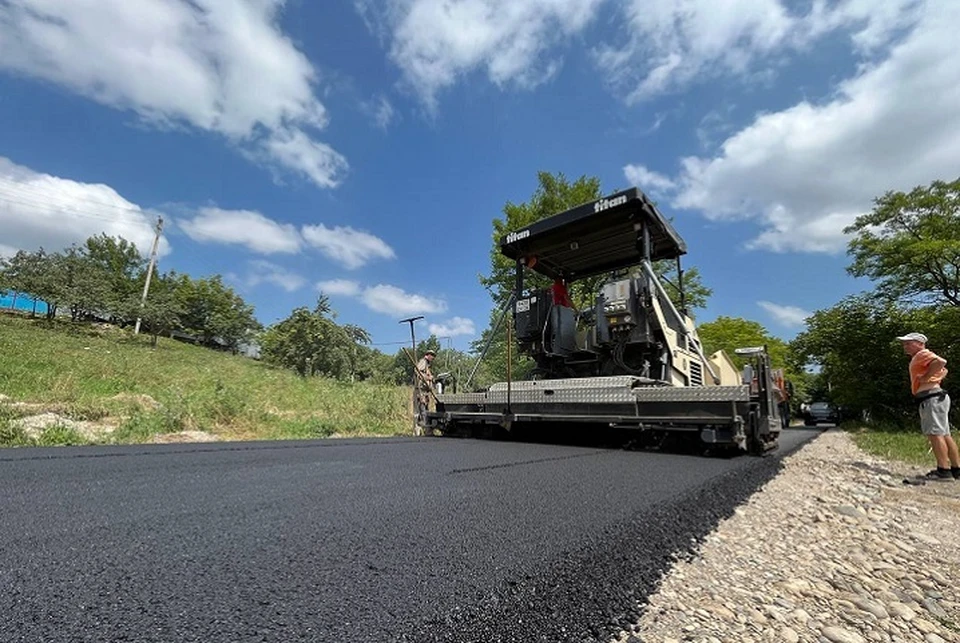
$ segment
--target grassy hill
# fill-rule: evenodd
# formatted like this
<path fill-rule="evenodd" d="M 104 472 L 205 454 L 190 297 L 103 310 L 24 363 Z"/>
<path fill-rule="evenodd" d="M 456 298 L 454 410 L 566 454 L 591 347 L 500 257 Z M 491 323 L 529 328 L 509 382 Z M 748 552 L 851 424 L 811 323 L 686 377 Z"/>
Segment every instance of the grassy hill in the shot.
<path fill-rule="evenodd" d="M 318 378 L 301 379 L 289 371 L 273 368 L 256 361 L 162 338 L 154 349 L 149 338 L 108 326 L 44 322 L 7 314 L 0 316 L 0 446 L 40 444 L 113 444 L 201 439 L 237 440 L 399 435 L 411 433 L 410 388 L 341 382 Z"/>

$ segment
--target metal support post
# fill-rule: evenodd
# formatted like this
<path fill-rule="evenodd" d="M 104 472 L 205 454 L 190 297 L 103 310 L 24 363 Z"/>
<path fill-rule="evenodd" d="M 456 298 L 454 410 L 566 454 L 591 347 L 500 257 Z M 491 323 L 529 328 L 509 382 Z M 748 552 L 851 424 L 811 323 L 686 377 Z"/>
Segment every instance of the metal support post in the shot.
<path fill-rule="evenodd" d="M 422 316 L 414 316 L 416 317 L 407 318 L 399 321 L 399 323 L 409 323 L 411 336 L 413 361 L 414 365 L 413 380 L 413 429 L 414 435 L 419 436 L 420 432 L 417 422 L 417 415 L 419 400 L 418 392 L 417 363 L 417 356 L 415 335 L 414 326 L 415 321 L 425 318 Z"/>
<path fill-rule="evenodd" d="M 685 289 L 682 266 L 680 257 L 678 256 L 676 260 L 677 272 L 678 272 L 677 283 L 680 301 L 680 311 L 685 314 L 687 313 L 686 306 Z"/>
<path fill-rule="evenodd" d="M 485 356 L 495 338 L 501 324 L 507 311 L 513 305 L 516 295 L 512 294 L 502 308 L 497 322 L 493 328 L 487 342 L 484 347 L 464 385 L 465 391 L 469 390 L 469 386 L 481 362 Z"/>

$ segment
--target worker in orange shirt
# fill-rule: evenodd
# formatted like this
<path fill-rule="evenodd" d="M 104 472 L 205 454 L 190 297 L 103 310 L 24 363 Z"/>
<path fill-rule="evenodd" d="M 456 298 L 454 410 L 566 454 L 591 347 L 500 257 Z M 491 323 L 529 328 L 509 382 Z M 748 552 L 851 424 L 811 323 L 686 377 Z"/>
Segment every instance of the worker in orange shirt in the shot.
<path fill-rule="evenodd" d="M 947 375 L 946 360 L 926 347 L 927 337 L 921 333 L 913 332 L 897 338 L 902 344 L 904 352 L 911 357 L 908 369 L 911 383 L 911 391 L 919 405 L 919 413 L 922 433 L 928 438 L 936 459 L 937 468 L 927 473 L 924 478 L 930 480 L 947 480 L 960 479 L 960 452 L 951 434 L 949 421 L 950 397 L 940 385 Z"/>

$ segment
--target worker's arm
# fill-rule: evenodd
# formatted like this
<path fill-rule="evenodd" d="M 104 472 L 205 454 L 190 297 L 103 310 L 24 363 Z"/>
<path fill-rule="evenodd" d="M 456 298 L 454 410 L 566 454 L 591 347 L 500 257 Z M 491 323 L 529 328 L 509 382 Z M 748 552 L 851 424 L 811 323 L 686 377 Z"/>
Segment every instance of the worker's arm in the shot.
<path fill-rule="evenodd" d="M 432 383 L 433 379 L 432 371 L 431 373 L 429 366 L 425 364 L 421 363 L 417 365 L 417 369 L 425 382 Z"/>
<path fill-rule="evenodd" d="M 929 379 L 938 373 L 947 364 L 946 360 L 938 356 L 933 356 L 930 360 L 925 371 L 921 377 L 924 379 Z"/>

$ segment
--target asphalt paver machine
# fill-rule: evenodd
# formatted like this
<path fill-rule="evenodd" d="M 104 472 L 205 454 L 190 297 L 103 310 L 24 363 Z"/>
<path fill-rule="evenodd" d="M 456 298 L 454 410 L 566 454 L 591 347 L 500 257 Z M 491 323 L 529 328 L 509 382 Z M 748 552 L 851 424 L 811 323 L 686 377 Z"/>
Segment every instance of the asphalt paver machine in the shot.
<path fill-rule="evenodd" d="M 515 286 L 500 315 L 498 326 L 509 312 L 508 344 L 536 364 L 527 379 L 498 382 L 480 391 L 437 394 L 435 410 L 424 413 L 424 424 L 446 436 L 503 437 L 532 428 L 542 433 L 575 426 L 582 431 L 616 430 L 635 437 L 638 444 L 656 444 L 667 438 L 678 438 L 706 449 L 745 451 L 759 455 L 776 447 L 782 426 L 773 369 L 764 346 L 736 349 L 748 362 L 740 371 L 722 350 L 706 357 L 692 319 L 673 303 L 654 269 L 654 262 L 676 261 L 678 289 L 683 303 L 681 258 L 687 251 L 685 243 L 642 190 L 634 188 L 564 211 L 506 235 L 500 240 L 500 252 L 516 264 Z M 592 301 L 578 310 L 567 294 L 567 288 L 578 281 L 590 286 Z M 531 272 L 540 275 L 531 288 L 525 285 Z"/>

